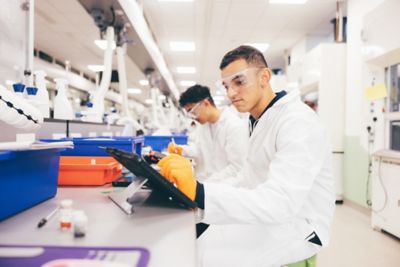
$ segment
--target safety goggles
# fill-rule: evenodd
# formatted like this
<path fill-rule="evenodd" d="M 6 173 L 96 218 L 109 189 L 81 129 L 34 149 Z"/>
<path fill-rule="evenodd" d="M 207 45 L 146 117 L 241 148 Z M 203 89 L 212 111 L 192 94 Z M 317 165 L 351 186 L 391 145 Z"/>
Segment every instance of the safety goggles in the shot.
<path fill-rule="evenodd" d="M 195 119 L 198 117 L 197 112 L 198 109 L 201 104 L 204 100 L 201 101 L 196 104 L 190 109 L 186 111 L 185 110 L 185 115 L 190 118 Z"/>
<path fill-rule="evenodd" d="M 251 68 L 247 68 L 243 70 L 233 74 L 218 81 L 217 82 L 217 86 L 225 88 L 228 92 L 230 88 L 236 92 L 242 88 L 246 88 L 254 84 L 255 79 L 254 78 L 255 74 L 262 68 L 258 68 L 255 67 Z"/>

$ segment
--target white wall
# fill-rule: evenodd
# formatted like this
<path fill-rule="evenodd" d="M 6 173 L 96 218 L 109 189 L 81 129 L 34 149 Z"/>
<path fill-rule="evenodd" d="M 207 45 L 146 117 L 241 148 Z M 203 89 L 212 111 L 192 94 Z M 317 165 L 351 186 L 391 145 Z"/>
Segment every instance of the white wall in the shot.
<path fill-rule="evenodd" d="M 374 77 L 375 84 L 384 82 L 384 61 L 379 58 L 389 52 L 400 48 L 400 39 L 398 27 L 400 20 L 400 0 L 348 0 L 348 35 L 347 44 L 348 48 L 347 59 L 347 77 L 345 97 L 345 154 L 344 177 L 345 198 L 353 201 L 366 207 L 366 197 L 368 173 L 368 157 L 376 150 L 386 148 L 384 141 L 387 135 L 385 131 L 385 115 L 382 110 L 385 106 L 384 100 L 373 101 L 372 103 L 365 98 L 364 94 L 366 87 L 371 86 Z M 375 146 L 369 146 L 366 126 L 373 126 L 373 116 L 378 119 L 375 125 Z M 390 54 L 389 59 L 394 57 Z"/>
<path fill-rule="evenodd" d="M 0 84 L 4 85 L 6 80 L 11 80 L 16 81 L 21 80 L 25 62 L 25 20 L 26 12 L 21 9 L 22 0 L 17 0 L 11 1 L 3 0 L 1 1 L 0 16 Z"/>
<path fill-rule="evenodd" d="M 364 132 L 362 121 L 362 104 L 364 97 L 364 85 L 362 77 L 363 61 L 361 50 L 363 43 L 361 38 L 363 27 L 363 20 L 365 15 L 385 0 L 348 0 L 348 20 L 347 31 L 348 35 L 347 42 L 347 67 L 346 100 L 345 104 L 346 108 L 345 131 L 345 135 L 360 135 L 363 130 Z"/>

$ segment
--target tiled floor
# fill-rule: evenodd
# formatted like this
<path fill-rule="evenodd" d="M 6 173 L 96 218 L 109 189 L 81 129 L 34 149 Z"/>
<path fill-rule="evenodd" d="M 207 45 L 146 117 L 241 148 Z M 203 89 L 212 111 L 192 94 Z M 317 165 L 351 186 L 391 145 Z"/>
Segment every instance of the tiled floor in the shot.
<path fill-rule="evenodd" d="M 370 223 L 370 217 L 351 207 L 344 204 L 345 205 L 338 205 L 335 214 L 333 225 L 331 242 L 328 248 L 319 253 L 317 257 L 317 266 L 322 267 L 400 267 L 400 240 L 380 232 L 372 230 Z"/>

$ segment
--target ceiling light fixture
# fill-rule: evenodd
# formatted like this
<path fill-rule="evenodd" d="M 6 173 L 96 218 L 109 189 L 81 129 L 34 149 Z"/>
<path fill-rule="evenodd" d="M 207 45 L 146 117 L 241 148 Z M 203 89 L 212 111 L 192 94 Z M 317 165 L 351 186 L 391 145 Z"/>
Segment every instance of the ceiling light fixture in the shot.
<path fill-rule="evenodd" d="M 183 86 L 193 86 L 197 83 L 195 81 L 187 80 L 182 80 L 181 82 L 180 80 L 180 85 Z"/>
<path fill-rule="evenodd" d="M 15 82 L 12 80 L 6 80 L 5 83 L 7 85 L 13 85 Z"/>
<path fill-rule="evenodd" d="M 188 52 L 195 51 L 195 43 L 193 42 L 179 42 L 173 41 L 169 43 L 170 49 L 173 51 L 181 51 Z"/>
<path fill-rule="evenodd" d="M 145 86 L 149 85 L 149 84 L 148 80 L 139 80 L 139 84 L 143 86 Z"/>
<path fill-rule="evenodd" d="M 304 4 L 309 0 L 269 0 L 269 3 L 272 4 L 293 4 L 297 5 Z"/>
<path fill-rule="evenodd" d="M 262 53 L 263 53 L 268 49 L 270 45 L 267 43 L 245 43 L 245 45 L 251 46 L 257 49 Z"/>
<path fill-rule="evenodd" d="M 180 74 L 191 74 L 196 73 L 196 68 L 194 67 L 177 67 L 177 72 Z"/>
<path fill-rule="evenodd" d="M 94 42 L 100 49 L 105 50 L 106 50 L 107 46 L 107 41 L 105 40 L 95 40 Z M 116 44 L 114 40 L 112 44 L 112 49 L 114 50 L 116 48 Z"/>
<path fill-rule="evenodd" d="M 101 72 L 105 70 L 105 69 L 104 65 L 88 65 L 87 68 L 92 71 L 95 72 Z"/>
<path fill-rule="evenodd" d="M 141 94 L 142 92 L 142 90 L 138 88 L 128 88 L 127 91 L 129 94 Z"/>
<path fill-rule="evenodd" d="M 221 95 L 216 95 L 218 96 L 214 96 L 213 99 L 220 102 L 224 100 L 225 98 L 225 97 Z"/>

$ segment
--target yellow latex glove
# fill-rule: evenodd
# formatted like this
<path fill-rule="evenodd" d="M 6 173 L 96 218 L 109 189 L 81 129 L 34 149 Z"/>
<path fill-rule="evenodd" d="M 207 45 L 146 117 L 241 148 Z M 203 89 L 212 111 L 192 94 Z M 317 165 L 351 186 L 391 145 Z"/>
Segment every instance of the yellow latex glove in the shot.
<path fill-rule="evenodd" d="M 170 153 L 182 155 L 183 149 L 181 146 L 179 146 L 173 142 L 171 142 L 168 144 L 167 151 Z"/>
<path fill-rule="evenodd" d="M 196 195 L 196 189 L 197 183 L 193 173 L 192 165 L 189 159 L 176 154 L 172 154 L 166 157 L 165 157 L 158 162 L 158 166 L 160 167 L 160 173 L 171 182 L 175 184 L 177 188 L 192 200 L 194 200 Z"/>

